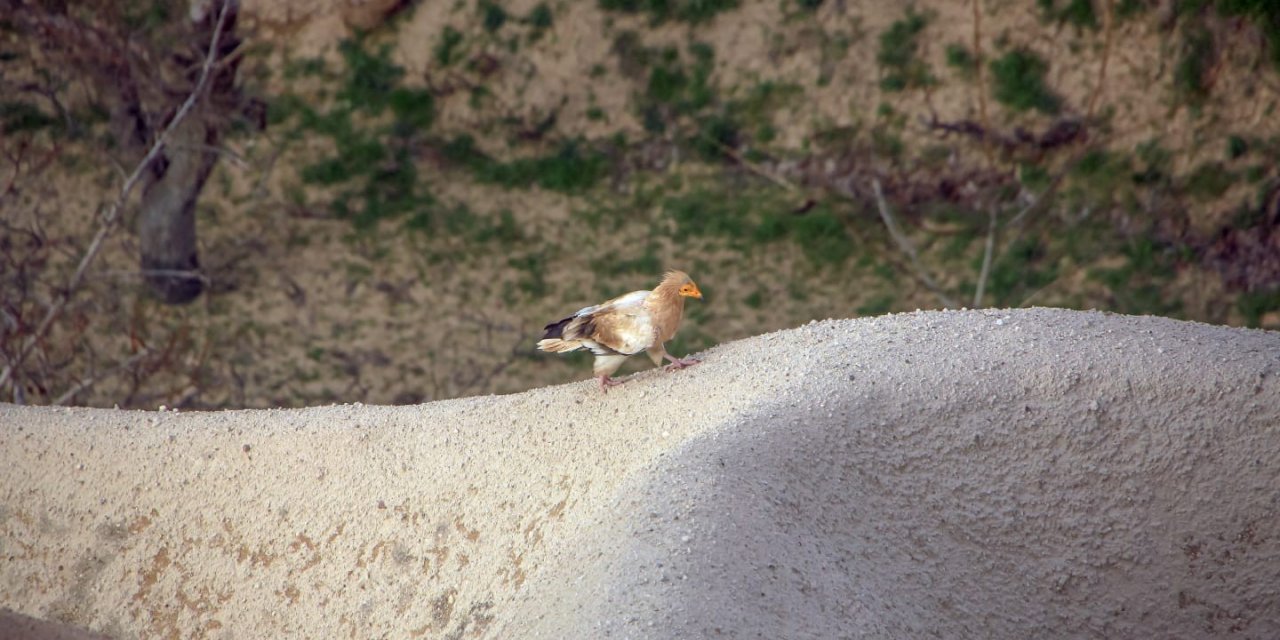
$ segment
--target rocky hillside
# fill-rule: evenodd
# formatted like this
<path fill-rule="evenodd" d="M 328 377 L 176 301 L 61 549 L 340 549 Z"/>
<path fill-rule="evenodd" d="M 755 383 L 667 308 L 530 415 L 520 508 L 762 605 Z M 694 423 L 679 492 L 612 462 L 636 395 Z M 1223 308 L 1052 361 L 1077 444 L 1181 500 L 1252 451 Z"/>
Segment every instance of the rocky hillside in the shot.
<path fill-rule="evenodd" d="M 408 3 L 372 2 L 244 2 L 235 28 L 236 95 L 261 108 L 235 110 L 211 150 L 219 159 L 195 206 L 203 294 L 186 306 L 164 305 L 149 294 L 138 272 L 138 215 L 129 207 L 63 308 L 50 315 L 134 162 L 122 158 L 109 96 L 32 32 L 4 23 L 3 108 L 7 190 L 3 193 L 3 355 L 18 366 L 2 397 L 37 403 L 208 408 L 353 401 L 397 403 L 512 391 L 589 376 L 588 358 L 547 356 L 532 349 L 543 323 L 601 298 L 652 285 L 667 267 L 688 270 L 704 291 L 670 350 L 678 354 L 814 319 L 947 306 L 1066 306 L 1280 329 L 1280 118 L 1280 10 L 1264 0 L 1043 0 L 889 3 L 838 1 L 631 0 Z M 140 1 L 111 13 L 91 2 L 48 20 L 111 42 L 136 66 L 172 58 L 188 16 Z M 156 90 L 157 122 L 171 116 L 183 95 Z"/>

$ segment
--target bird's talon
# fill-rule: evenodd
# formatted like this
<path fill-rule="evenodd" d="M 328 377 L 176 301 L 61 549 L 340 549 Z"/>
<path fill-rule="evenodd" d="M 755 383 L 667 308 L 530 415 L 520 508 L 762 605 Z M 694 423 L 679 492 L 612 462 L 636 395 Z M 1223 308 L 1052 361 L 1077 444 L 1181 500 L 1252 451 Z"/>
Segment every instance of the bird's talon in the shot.
<path fill-rule="evenodd" d="M 690 359 L 673 359 L 671 364 L 667 365 L 666 370 L 671 371 L 682 369 L 700 363 L 700 360 Z"/>

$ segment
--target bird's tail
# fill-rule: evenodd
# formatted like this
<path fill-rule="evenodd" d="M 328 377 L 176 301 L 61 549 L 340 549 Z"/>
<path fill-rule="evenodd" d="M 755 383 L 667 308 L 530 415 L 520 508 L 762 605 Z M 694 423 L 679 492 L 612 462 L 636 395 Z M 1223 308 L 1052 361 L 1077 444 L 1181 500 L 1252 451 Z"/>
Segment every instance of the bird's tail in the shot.
<path fill-rule="evenodd" d="M 564 340 L 557 338 L 546 338 L 539 341 L 537 344 L 538 349 L 546 352 L 559 353 L 572 351 L 583 347 L 584 346 L 580 341 L 574 340 Z"/>
<path fill-rule="evenodd" d="M 558 339 L 565 338 L 564 333 L 567 326 L 574 320 L 576 316 L 569 316 L 565 318 L 549 324 L 544 327 L 544 332 L 543 339 Z"/>
<path fill-rule="evenodd" d="M 584 347 L 583 343 L 577 339 L 581 334 L 571 329 L 569 331 L 570 335 L 566 336 L 566 331 L 577 316 L 570 316 L 548 325 L 544 328 L 545 333 L 537 344 L 538 348 L 543 351 L 555 353 L 569 352 Z"/>

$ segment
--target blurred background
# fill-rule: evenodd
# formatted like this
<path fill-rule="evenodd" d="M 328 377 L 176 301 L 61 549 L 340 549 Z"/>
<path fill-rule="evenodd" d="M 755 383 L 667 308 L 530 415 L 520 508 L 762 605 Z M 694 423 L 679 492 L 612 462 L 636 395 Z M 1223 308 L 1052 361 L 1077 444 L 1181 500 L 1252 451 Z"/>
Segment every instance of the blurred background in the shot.
<path fill-rule="evenodd" d="M 0 0 L 0 400 L 19 403 L 204 409 L 311 405 L 330 402 L 407 403 L 520 390 L 590 377 L 589 356 L 557 357 L 534 351 L 543 325 L 610 296 L 652 286 L 669 267 L 689 271 L 706 295 L 686 306 L 686 322 L 669 350 L 677 355 L 817 319 L 943 308 L 1052 306 L 1165 316 L 1239 326 L 1280 329 L 1280 3 L 1266 0 L 925 0 L 909 4 L 851 0 L 311 1 Z"/>

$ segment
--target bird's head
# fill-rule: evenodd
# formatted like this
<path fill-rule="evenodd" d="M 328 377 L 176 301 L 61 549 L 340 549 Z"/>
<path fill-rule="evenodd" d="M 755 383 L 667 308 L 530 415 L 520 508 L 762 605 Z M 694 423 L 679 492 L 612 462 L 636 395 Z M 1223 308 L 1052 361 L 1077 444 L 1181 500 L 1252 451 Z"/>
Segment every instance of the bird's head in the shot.
<path fill-rule="evenodd" d="M 690 281 L 680 286 L 678 293 L 681 296 L 702 299 L 703 295 L 695 283 Z"/>
<path fill-rule="evenodd" d="M 672 270 L 667 273 L 664 278 L 662 284 L 674 288 L 679 296 L 684 297 L 690 297 L 698 299 L 702 299 L 703 296 L 700 290 L 692 278 L 682 271 Z"/>

